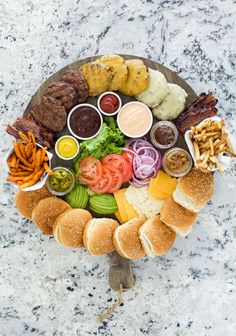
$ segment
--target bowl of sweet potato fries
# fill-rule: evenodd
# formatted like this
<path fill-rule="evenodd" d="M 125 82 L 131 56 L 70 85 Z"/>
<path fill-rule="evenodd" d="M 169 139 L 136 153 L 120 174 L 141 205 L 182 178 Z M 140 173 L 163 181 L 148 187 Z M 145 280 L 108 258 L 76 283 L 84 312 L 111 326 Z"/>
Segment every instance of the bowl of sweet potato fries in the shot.
<path fill-rule="evenodd" d="M 5 158 L 5 165 L 7 170 L 9 174 L 7 178 L 7 181 L 11 182 L 18 186 L 21 189 L 25 191 L 35 190 L 41 188 L 44 184 L 47 178 L 47 176 L 53 174 L 51 168 L 51 164 L 52 154 L 47 151 L 47 147 L 43 147 L 36 143 L 34 135 L 30 131 L 26 136 L 23 132 L 19 132 L 20 139 L 13 142 L 13 147 L 7 154 Z"/>

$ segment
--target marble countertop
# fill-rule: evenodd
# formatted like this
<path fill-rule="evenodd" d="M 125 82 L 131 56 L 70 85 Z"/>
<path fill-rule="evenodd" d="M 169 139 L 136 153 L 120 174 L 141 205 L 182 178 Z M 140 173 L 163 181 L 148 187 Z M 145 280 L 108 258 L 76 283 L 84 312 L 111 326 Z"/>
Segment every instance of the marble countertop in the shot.
<path fill-rule="evenodd" d="M 235 284 L 236 274 L 236 191 L 231 191 L 226 188 L 220 176 L 216 176 L 216 192 L 214 198 L 201 213 L 192 233 L 185 239 L 178 238 L 172 251 L 163 257 L 152 259 L 145 258 L 132 264 L 137 279 L 135 287 L 124 294 L 124 304 L 117 309 L 110 319 L 101 324 L 96 323 L 96 316 L 116 300 L 116 293 L 109 289 L 108 280 L 109 263 L 107 256 L 93 258 L 82 250 L 70 250 L 57 245 L 55 241 L 41 234 L 32 223 L 21 217 L 15 208 L 13 200 L 14 189 L 5 182 L 5 175 L 1 168 L 0 202 L 0 336 L 20 336 L 24 335 L 61 336 L 79 335 L 132 336 L 146 335 L 155 336 L 234 336 L 236 328 L 236 288 Z M 236 42 L 236 0 L 219 1 L 143 0 L 134 1 L 120 0 L 115 1 L 57 0 L 22 1 L 0 1 L 0 51 L 1 157 L 9 149 L 12 139 L 4 131 L 5 125 L 22 114 L 31 96 L 42 82 L 51 74 L 62 67 L 80 58 L 102 53 L 125 53 L 148 57 L 169 67 L 181 76 L 198 92 L 212 90 L 219 98 L 219 114 L 226 119 L 229 128 L 235 135 L 236 127 Z"/>

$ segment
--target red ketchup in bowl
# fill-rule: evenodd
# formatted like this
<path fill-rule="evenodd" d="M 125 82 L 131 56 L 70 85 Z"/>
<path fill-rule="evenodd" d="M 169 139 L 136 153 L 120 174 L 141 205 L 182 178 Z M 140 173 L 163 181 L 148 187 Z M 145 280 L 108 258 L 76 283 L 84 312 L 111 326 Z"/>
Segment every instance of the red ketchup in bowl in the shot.
<path fill-rule="evenodd" d="M 106 113 L 113 113 L 117 111 L 119 107 L 120 104 L 118 99 L 115 95 L 109 94 L 108 94 L 103 97 L 102 98 L 100 102 L 100 106 L 102 110 Z"/>

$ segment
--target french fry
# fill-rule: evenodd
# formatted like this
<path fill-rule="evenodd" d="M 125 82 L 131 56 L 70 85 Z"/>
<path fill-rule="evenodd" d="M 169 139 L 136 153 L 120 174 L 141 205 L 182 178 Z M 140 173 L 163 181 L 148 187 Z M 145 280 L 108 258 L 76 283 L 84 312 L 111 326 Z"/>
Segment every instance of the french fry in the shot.
<path fill-rule="evenodd" d="M 210 154 L 213 155 L 214 155 L 214 150 L 213 141 L 211 137 L 209 140 L 210 150 Z"/>
<path fill-rule="evenodd" d="M 193 142 L 194 150 L 194 156 L 196 161 L 199 159 L 200 153 L 198 145 L 196 142 Z"/>
<path fill-rule="evenodd" d="M 214 168 L 218 168 L 221 172 L 224 168 L 216 156 L 224 152 L 228 153 L 231 157 L 236 157 L 236 153 L 233 152 L 228 136 L 224 120 L 221 120 L 221 122 L 217 122 L 212 120 L 206 120 L 201 126 L 191 127 L 191 132 L 189 137 L 193 144 L 194 150 L 194 156 L 195 166 L 203 170 L 211 170 Z"/>

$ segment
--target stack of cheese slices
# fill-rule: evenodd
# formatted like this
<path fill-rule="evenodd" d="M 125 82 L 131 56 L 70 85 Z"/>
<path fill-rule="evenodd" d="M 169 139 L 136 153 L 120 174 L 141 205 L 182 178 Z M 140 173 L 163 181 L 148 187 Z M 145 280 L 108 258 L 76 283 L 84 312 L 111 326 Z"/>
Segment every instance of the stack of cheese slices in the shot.
<path fill-rule="evenodd" d="M 95 256 L 113 252 L 116 249 L 119 254 L 128 259 L 138 259 L 147 255 L 152 257 L 162 255 L 168 252 L 173 245 L 177 234 L 184 236 L 190 231 L 199 211 L 213 195 L 214 187 L 213 175 L 194 168 L 189 174 L 178 180 L 177 187 L 173 194 L 173 197 L 169 197 L 164 203 L 159 213 L 148 219 L 144 216 L 134 218 L 121 225 L 115 220 L 111 218 L 93 218 L 89 211 L 82 209 L 72 209 L 65 201 L 50 194 L 46 187 L 39 190 L 30 192 L 18 191 L 15 198 L 16 205 L 21 214 L 27 218 L 32 220 L 41 231 L 48 235 L 54 235 L 57 242 L 65 246 L 74 248 L 85 247 L 90 254 Z"/>

